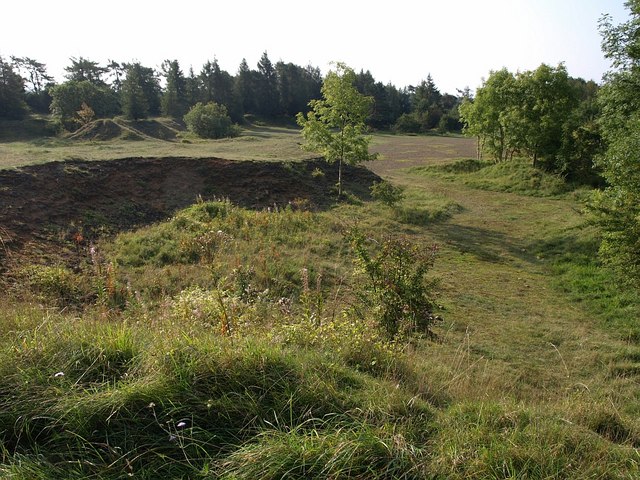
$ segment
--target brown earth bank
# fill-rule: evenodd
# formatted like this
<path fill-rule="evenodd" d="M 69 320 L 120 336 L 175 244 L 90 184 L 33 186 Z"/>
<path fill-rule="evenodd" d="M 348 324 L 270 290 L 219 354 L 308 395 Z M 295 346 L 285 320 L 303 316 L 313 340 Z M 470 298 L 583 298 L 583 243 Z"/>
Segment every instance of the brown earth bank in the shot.
<path fill-rule="evenodd" d="M 198 199 L 226 198 L 238 205 L 255 209 L 292 204 L 312 209 L 326 209 L 336 200 L 332 188 L 337 181 L 337 164 L 329 165 L 321 159 L 299 162 L 230 161 L 218 158 L 201 159 L 187 158 L 127 158 L 107 161 L 64 161 L 23 167 L 15 170 L 0 170 L 0 262 L 28 247 L 45 252 L 51 247 L 72 241 L 83 242 L 102 233 L 110 233 L 147 224 L 167 218 L 174 212 L 193 203 Z M 368 196 L 370 184 L 381 178 L 364 167 L 346 166 L 343 173 L 345 190 L 361 198 Z"/>

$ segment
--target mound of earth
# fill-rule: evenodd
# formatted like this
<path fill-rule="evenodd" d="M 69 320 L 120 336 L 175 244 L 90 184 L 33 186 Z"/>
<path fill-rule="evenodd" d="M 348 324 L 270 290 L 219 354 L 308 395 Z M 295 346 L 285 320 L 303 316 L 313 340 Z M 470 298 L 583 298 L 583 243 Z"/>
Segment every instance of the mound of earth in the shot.
<path fill-rule="evenodd" d="M 118 118 L 116 119 L 98 119 L 90 122 L 80 128 L 67 137 L 72 140 L 91 141 L 106 141 L 118 139 L 128 140 L 157 139 L 167 141 L 176 141 L 178 133 L 185 128 L 175 121 L 165 119 L 137 120 L 126 120 Z"/>
<path fill-rule="evenodd" d="M 109 141 L 123 136 L 124 130 L 118 123 L 110 119 L 98 119 L 86 124 L 71 134 L 68 138 L 73 140 L 96 141 Z"/>
<path fill-rule="evenodd" d="M 134 132 L 144 137 L 148 137 L 168 141 L 175 141 L 179 131 L 184 130 L 180 125 L 175 122 L 169 120 L 161 121 L 153 119 L 155 120 L 152 120 L 122 121 L 121 123 L 125 125 Z"/>
<path fill-rule="evenodd" d="M 48 245 L 62 244 L 76 238 L 88 239 L 102 232 L 114 232 L 139 226 L 167 218 L 178 209 L 188 206 L 198 199 L 228 198 L 234 203 L 248 208 L 261 209 L 275 205 L 284 206 L 291 202 L 297 205 L 303 204 L 313 209 L 327 208 L 334 201 L 330 193 L 337 180 L 337 167 L 320 160 L 301 162 L 240 162 L 215 158 L 205 159 L 183 158 L 129 158 L 99 162 L 77 161 L 55 162 L 24 167 L 16 170 L 0 170 L 0 262 L 11 252 L 18 252 L 28 243 L 46 251 Z M 381 179 L 367 168 L 345 166 L 343 176 L 345 189 L 361 197 L 367 197 L 371 183 Z"/>

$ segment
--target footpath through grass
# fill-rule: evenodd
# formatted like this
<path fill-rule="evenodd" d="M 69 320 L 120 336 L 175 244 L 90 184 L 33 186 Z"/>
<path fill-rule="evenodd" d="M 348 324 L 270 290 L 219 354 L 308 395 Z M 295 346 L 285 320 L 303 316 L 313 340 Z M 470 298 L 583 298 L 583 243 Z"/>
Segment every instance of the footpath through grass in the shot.
<path fill-rule="evenodd" d="M 251 212 L 220 202 L 198 204 L 159 224 L 102 241 L 86 254 L 85 263 L 77 267 L 21 265 L 11 272 L 15 295 L 2 300 L 4 335 L 0 341 L 0 473 L 7 478 L 215 478 L 407 478 L 460 479 L 639 478 L 640 427 L 638 297 L 619 288 L 595 258 L 596 237 L 578 200 L 585 194 L 553 191 L 554 180 L 540 177 L 535 197 L 527 187 L 504 192 L 505 176 L 527 175 L 521 171 L 484 171 L 481 184 L 456 162 L 475 148 L 473 140 L 437 137 L 384 137 L 374 139 L 385 158 L 369 166 L 386 179 L 406 188 L 404 204 L 394 208 L 353 198 L 321 214 L 294 210 Z M 400 234 L 417 245 L 439 245 L 433 276 L 440 279 L 438 339 L 404 337 L 391 342 L 376 327 L 376 305 L 360 305 L 352 254 L 344 233 L 354 227 L 374 239 Z M 425 167 L 442 164 L 448 171 Z"/>

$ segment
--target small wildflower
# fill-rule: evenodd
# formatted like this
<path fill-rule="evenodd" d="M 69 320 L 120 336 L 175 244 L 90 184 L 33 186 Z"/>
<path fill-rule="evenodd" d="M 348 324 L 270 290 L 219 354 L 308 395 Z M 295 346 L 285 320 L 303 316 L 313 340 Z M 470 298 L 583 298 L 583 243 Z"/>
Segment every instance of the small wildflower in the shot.
<path fill-rule="evenodd" d="M 54 374 L 54 378 L 58 378 L 63 377 L 65 376 L 64 372 L 60 371 L 61 372 L 58 372 Z"/>
<path fill-rule="evenodd" d="M 172 442 L 176 441 L 177 437 L 174 435 L 170 435 L 168 440 L 171 442 Z"/>
<path fill-rule="evenodd" d="M 148 405 L 148 408 L 152 409 L 153 408 L 156 406 L 154 402 L 150 402 Z"/>
<path fill-rule="evenodd" d="M 179 421 L 181 422 L 178 422 L 176 426 L 181 429 L 186 427 L 187 425 L 188 424 L 184 421 Z"/>

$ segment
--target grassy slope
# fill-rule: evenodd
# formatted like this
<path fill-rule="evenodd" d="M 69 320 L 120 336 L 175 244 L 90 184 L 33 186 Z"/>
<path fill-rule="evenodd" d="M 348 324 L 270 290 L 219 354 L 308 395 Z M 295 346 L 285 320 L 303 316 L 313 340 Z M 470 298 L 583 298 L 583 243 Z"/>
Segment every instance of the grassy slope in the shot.
<path fill-rule="evenodd" d="M 402 354 L 390 352 L 356 330 L 349 339 L 334 339 L 327 351 L 282 347 L 283 327 L 278 313 L 256 307 L 246 315 L 270 313 L 263 331 L 275 333 L 265 345 L 263 335 L 230 344 L 201 323 L 146 311 L 143 304 L 121 316 L 97 312 L 75 320 L 6 302 L 2 362 L 1 391 L 5 408 L 0 429 L 6 437 L 3 474 L 22 478 L 84 475 L 93 471 L 115 477 L 146 462 L 148 479 L 161 470 L 165 476 L 221 474 L 233 478 L 331 477 L 432 478 L 633 478 L 639 474 L 636 448 L 640 442 L 638 383 L 640 352 L 636 339 L 637 298 L 610 288 L 614 280 L 594 261 L 594 237 L 574 196 L 530 197 L 511 192 L 481 190 L 462 175 L 445 176 L 414 168 L 472 155 L 474 143 L 459 138 L 378 136 L 373 144 L 386 158 L 371 165 L 376 172 L 407 189 L 406 209 L 427 213 L 416 218 L 439 218 L 430 212 L 449 211 L 454 216 L 423 224 L 398 222 L 393 211 L 378 205 L 345 205 L 319 217 L 301 219 L 319 227 L 312 240 L 305 240 L 296 229 L 290 251 L 284 238 L 281 254 L 298 258 L 289 269 L 290 284 L 299 266 L 322 258 L 345 265 L 336 228 L 355 220 L 370 233 L 403 232 L 417 242 L 440 244 L 436 269 L 441 281 L 445 323 L 438 331 L 441 343 L 419 342 Z M 108 428 L 125 437 L 112 439 L 121 448 L 147 442 L 142 451 L 119 452 L 78 437 Z M 172 278 L 205 278 L 183 265 L 173 271 L 147 270 L 143 275 L 162 276 L 168 289 Z M 24 431 L 19 449 L 9 433 L 33 417 L 32 429 L 47 427 L 40 442 L 36 431 Z M 64 464 L 62 446 L 100 467 Z M 176 425 L 183 416 L 199 428 L 182 432 Z M 67 369 L 66 381 L 52 379 L 53 372 Z M 249 231 L 246 244 L 264 253 Z M 33 444 L 44 453 L 47 463 L 36 459 Z M 310 346 L 305 327 L 297 341 Z M 336 273 L 334 287 L 345 273 Z M 252 150 L 236 152 L 239 159 Z M 178 444 L 165 441 L 173 434 Z M 347 332 L 336 326 L 340 338 Z"/>

